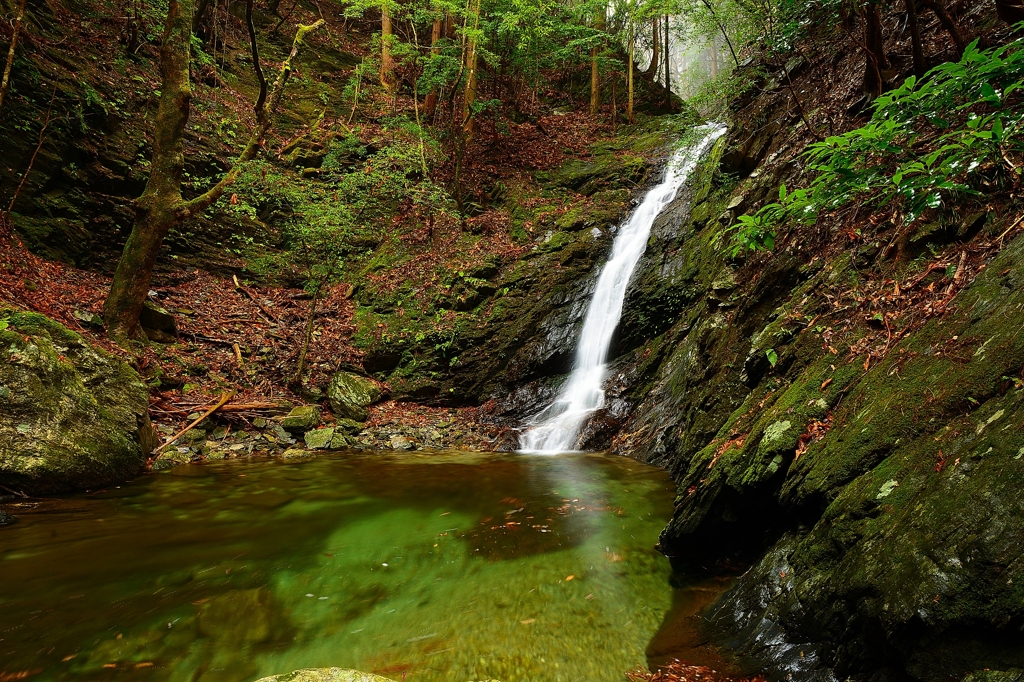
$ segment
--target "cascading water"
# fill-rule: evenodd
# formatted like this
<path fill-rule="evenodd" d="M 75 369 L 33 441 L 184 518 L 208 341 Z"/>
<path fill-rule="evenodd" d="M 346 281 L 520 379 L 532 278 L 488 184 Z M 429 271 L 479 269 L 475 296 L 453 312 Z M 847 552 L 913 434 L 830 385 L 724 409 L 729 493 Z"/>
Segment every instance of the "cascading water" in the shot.
<path fill-rule="evenodd" d="M 529 428 L 520 437 L 521 452 L 541 454 L 553 454 L 575 450 L 580 430 L 588 417 L 603 406 L 605 397 L 603 387 L 606 371 L 606 359 L 612 337 L 620 319 L 626 291 L 633 272 L 644 251 L 653 223 L 664 207 L 672 201 L 703 155 L 726 130 L 718 124 L 708 124 L 697 129 L 704 133 L 698 142 L 677 152 L 667 164 L 664 180 L 647 193 L 642 202 L 620 229 L 613 243 L 611 254 L 600 274 L 580 335 L 574 368 L 562 390 L 553 403 L 528 421 Z"/>

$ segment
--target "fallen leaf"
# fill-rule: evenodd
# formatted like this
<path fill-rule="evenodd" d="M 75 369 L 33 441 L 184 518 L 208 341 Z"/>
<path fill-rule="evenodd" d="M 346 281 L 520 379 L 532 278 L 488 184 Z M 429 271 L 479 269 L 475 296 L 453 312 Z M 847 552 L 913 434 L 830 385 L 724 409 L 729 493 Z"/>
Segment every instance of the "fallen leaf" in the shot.
<path fill-rule="evenodd" d="M 565 580 L 565 581 L 569 581 L 573 580 L 575 576 L 573 575 L 569 575 Z"/>

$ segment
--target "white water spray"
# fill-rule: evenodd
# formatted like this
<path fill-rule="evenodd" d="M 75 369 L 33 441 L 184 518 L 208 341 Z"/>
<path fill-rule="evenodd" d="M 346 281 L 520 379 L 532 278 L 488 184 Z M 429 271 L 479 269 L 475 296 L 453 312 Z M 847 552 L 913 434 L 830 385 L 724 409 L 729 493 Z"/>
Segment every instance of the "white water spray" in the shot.
<path fill-rule="evenodd" d="M 725 128 L 716 124 L 709 124 L 697 129 L 705 133 L 697 143 L 676 153 L 667 165 L 664 180 L 647 193 L 642 202 L 620 229 L 614 240 L 610 257 L 601 271 L 580 335 L 574 368 L 561 392 L 552 404 L 536 415 L 528 423 L 529 429 L 520 436 L 521 452 L 543 454 L 553 454 L 575 450 L 580 430 L 589 416 L 604 406 L 605 396 L 603 388 L 606 372 L 606 360 L 612 337 L 620 319 L 626 292 L 631 276 L 645 248 L 654 221 L 688 178 L 705 152 L 725 132 Z"/>

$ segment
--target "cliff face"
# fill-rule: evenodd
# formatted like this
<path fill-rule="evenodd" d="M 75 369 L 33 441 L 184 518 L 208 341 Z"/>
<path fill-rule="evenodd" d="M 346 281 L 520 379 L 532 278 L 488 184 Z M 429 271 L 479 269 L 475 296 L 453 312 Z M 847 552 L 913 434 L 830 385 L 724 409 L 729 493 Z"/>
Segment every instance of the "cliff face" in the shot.
<path fill-rule="evenodd" d="M 708 164 L 704 180 L 665 212 L 627 298 L 616 367 L 619 390 L 632 409 L 613 441 L 614 451 L 668 468 L 679 485 L 674 517 L 661 536 L 661 547 L 683 572 L 702 565 L 751 566 L 706 614 L 711 636 L 777 675 L 803 679 L 864 678 L 941 680 L 975 670 L 1013 670 L 1024 666 L 1024 558 L 1024 499 L 1018 494 L 1024 474 L 1024 238 L 1019 234 L 1017 200 L 996 191 L 984 206 L 969 201 L 941 207 L 905 231 L 895 221 L 876 230 L 868 208 L 857 232 L 843 235 L 827 215 L 817 226 L 781 232 L 773 253 L 731 257 L 721 231 L 740 214 L 774 199 L 780 184 L 799 185 L 803 163 L 800 153 L 811 140 L 786 88 L 769 72 L 755 92 L 737 100 L 729 139 Z M 805 109 L 821 103 L 822 70 L 859 55 L 839 50 L 798 68 L 797 91 L 808 92 Z M 834 95 L 855 101 L 855 86 Z M 851 115 L 841 123 L 847 128 L 863 123 Z"/>

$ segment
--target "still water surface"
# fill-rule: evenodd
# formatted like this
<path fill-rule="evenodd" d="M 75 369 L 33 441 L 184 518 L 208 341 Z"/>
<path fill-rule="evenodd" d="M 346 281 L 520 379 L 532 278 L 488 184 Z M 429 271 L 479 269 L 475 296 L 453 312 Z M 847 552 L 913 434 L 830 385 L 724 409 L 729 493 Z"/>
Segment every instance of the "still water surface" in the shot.
<path fill-rule="evenodd" d="M 244 682 L 303 667 L 353 667 L 412 682 L 497 679 L 512 682 L 623 680 L 623 671 L 647 662 L 644 653 L 672 602 L 668 562 L 653 547 L 671 512 L 674 489 L 666 473 L 625 458 L 596 455 L 538 456 L 470 453 L 335 454 L 301 462 L 228 462 L 177 468 L 110 490 L 45 503 L 0 532 L 0 679 Z"/>

